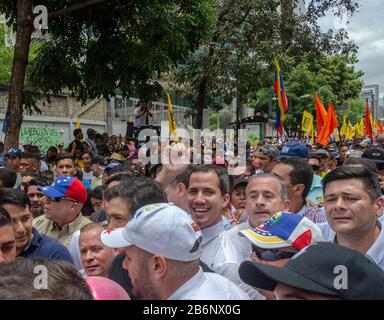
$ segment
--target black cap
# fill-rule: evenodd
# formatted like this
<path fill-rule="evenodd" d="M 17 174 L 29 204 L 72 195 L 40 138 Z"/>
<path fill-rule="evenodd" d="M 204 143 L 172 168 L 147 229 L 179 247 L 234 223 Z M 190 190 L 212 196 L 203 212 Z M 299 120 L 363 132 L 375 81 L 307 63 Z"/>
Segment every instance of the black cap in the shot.
<path fill-rule="evenodd" d="M 377 163 L 384 163 L 384 150 L 380 148 L 375 147 L 371 147 L 362 154 L 362 158 L 370 159 L 371 160 Z"/>
<path fill-rule="evenodd" d="M 374 262 L 359 252 L 339 245 L 328 242 L 319 242 L 306 247 L 300 251 L 288 261 L 284 267 L 278 267 L 250 261 L 246 261 L 241 264 L 239 270 L 240 278 L 246 283 L 257 288 L 266 290 L 273 291 L 278 282 L 296 288 L 327 295 L 338 297 L 345 300 L 366 299 L 384 299 L 384 271 Z M 337 278 L 341 272 L 345 267 L 346 283 L 346 288 L 336 288 L 335 283 L 338 283 Z"/>
<path fill-rule="evenodd" d="M 248 178 L 246 177 L 239 177 L 241 178 L 236 178 L 233 183 L 233 188 L 234 190 L 237 186 L 242 184 L 246 186 L 248 183 Z"/>

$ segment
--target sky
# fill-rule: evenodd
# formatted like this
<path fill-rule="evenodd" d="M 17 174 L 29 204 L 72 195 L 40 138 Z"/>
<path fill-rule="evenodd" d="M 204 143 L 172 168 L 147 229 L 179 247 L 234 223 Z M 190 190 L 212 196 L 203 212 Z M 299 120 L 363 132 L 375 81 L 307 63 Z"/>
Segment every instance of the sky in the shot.
<path fill-rule="evenodd" d="M 359 0 L 360 8 L 351 18 L 346 17 L 342 19 L 335 17 L 330 11 L 325 17 L 320 20 L 320 26 L 325 29 L 338 29 L 342 27 L 348 31 L 349 37 L 359 46 L 358 55 L 359 63 L 355 66 L 357 70 L 362 70 L 365 74 L 362 78 L 365 85 L 369 85 L 378 84 L 380 92 L 379 95 L 381 97 L 380 105 L 383 105 L 384 87 L 384 65 L 383 61 L 384 53 L 384 0 Z"/>

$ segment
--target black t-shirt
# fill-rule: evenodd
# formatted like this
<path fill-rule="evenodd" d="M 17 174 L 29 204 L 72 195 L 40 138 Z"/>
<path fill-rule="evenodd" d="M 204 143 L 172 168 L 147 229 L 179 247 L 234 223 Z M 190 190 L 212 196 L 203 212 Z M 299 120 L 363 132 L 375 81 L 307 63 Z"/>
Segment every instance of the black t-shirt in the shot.
<path fill-rule="evenodd" d="M 109 275 L 109 279 L 110 279 L 116 282 L 124 288 L 124 289 L 129 295 L 132 300 L 136 300 L 136 299 L 133 294 L 132 286 L 131 281 L 129 277 L 128 272 L 126 269 L 124 269 L 122 265 L 125 258 L 125 254 L 121 253 L 115 257 L 113 261 L 111 269 Z"/>

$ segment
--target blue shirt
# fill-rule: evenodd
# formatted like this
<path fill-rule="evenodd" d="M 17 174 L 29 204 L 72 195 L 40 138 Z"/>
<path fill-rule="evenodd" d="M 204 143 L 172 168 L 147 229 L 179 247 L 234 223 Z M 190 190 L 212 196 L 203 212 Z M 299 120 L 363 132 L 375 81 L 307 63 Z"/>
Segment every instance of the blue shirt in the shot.
<path fill-rule="evenodd" d="M 33 237 L 29 245 L 20 255 L 21 256 L 27 258 L 45 258 L 57 260 L 61 260 L 69 262 L 73 264 L 73 260 L 68 249 L 62 244 L 57 240 L 53 238 L 38 232 L 34 227 L 32 230 Z"/>

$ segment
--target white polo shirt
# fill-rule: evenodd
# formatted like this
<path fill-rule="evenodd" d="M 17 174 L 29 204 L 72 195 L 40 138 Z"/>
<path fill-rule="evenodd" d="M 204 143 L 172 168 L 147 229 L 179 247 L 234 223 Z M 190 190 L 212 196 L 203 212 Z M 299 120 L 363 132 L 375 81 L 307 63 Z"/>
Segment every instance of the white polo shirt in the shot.
<path fill-rule="evenodd" d="M 200 267 L 198 272 L 181 286 L 166 299 L 169 300 L 249 300 L 248 295 L 235 284 L 226 278 L 214 273 L 204 273 Z"/>
<path fill-rule="evenodd" d="M 238 268 L 240 263 L 242 262 L 241 257 L 236 248 L 225 231 L 222 220 L 220 222 L 210 227 L 201 230 L 203 235 L 201 260 L 211 268 L 211 270 L 237 283 L 240 283 L 240 278 L 238 274 Z"/>
<path fill-rule="evenodd" d="M 378 237 L 372 245 L 367 251 L 366 256 L 376 263 L 378 266 L 384 270 L 384 231 L 382 227 L 382 223 L 378 219 L 378 223 L 380 228 L 380 232 Z M 334 242 L 336 234 L 334 230 L 330 226 L 328 223 L 318 224 L 323 234 L 324 240 L 330 242 Z"/>

